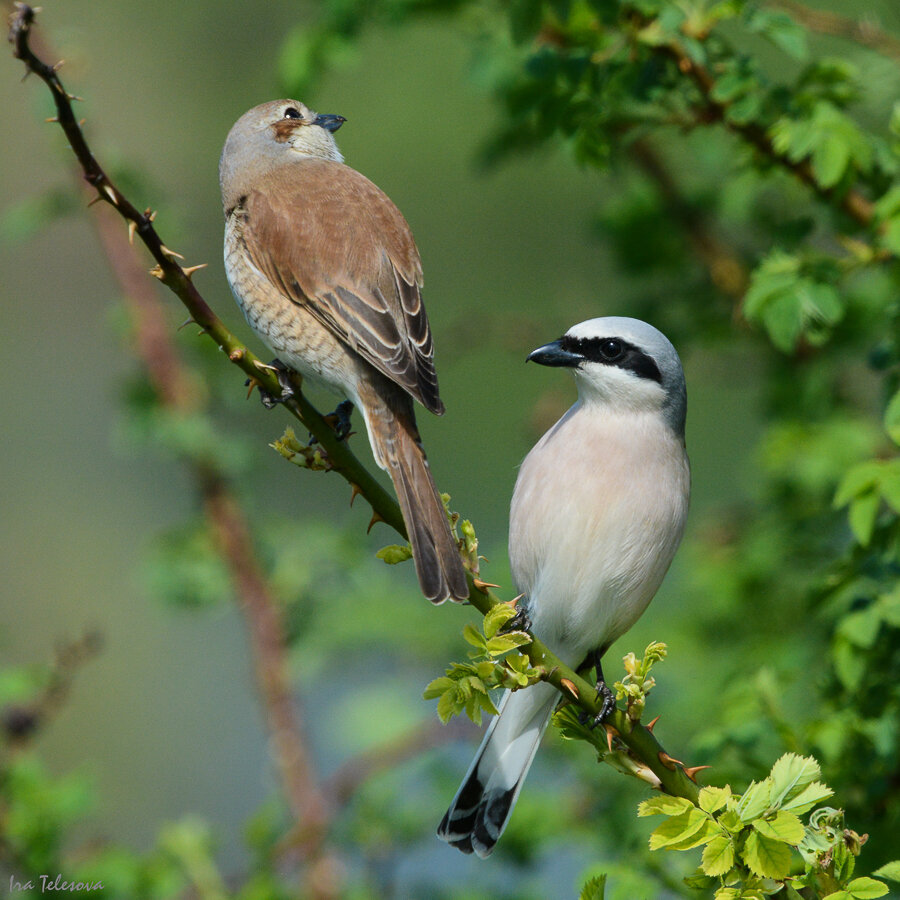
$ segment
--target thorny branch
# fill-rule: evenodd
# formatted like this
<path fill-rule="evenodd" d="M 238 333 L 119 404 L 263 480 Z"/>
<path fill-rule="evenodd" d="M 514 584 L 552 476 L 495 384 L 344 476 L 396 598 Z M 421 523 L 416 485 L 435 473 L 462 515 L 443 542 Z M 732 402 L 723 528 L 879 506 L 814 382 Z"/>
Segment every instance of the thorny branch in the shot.
<path fill-rule="evenodd" d="M 279 605 L 258 562 L 246 516 L 235 497 L 228 479 L 211 462 L 188 458 L 187 463 L 200 494 L 207 519 L 220 554 L 229 571 L 238 604 L 246 620 L 257 684 L 272 745 L 272 755 L 293 820 L 302 831 L 292 845 L 302 848 L 309 867 L 309 894 L 318 900 L 331 900 L 338 895 L 335 861 L 325 845 L 332 809 L 327 803 L 309 749 L 302 718 L 290 686 L 286 631 Z M 176 415 L 197 412 L 197 391 L 192 389 L 193 375 L 179 359 L 161 303 L 113 214 L 103 209 L 95 220 L 102 248 L 122 290 L 123 301 L 131 314 L 136 353 L 161 404 Z"/>
<path fill-rule="evenodd" d="M 28 703 L 15 703 L 0 709 L 0 728 L 13 746 L 24 744 L 58 711 L 67 698 L 76 674 L 84 664 L 94 658 L 102 650 L 103 638 L 98 632 L 88 632 L 78 639 L 58 643 L 54 649 L 54 659 L 45 685 L 39 695 Z"/>
<path fill-rule="evenodd" d="M 660 45 L 661 51 L 669 55 L 675 62 L 680 72 L 688 76 L 698 89 L 703 101 L 703 108 L 699 112 L 712 122 L 720 122 L 750 145 L 762 156 L 787 170 L 825 201 L 836 204 L 860 226 L 867 227 L 872 223 L 874 216 L 874 207 L 871 201 L 858 191 L 852 188 L 842 193 L 836 188 L 824 188 L 818 183 L 809 160 L 805 159 L 795 162 L 778 152 L 764 128 L 753 122 L 739 123 L 727 118 L 727 103 L 718 102 L 713 95 L 715 80 L 709 70 L 694 61 L 678 43 Z"/>
<path fill-rule="evenodd" d="M 632 143 L 630 149 L 631 157 L 637 165 L 654 183 L 669 214 L 682 228 L 695 253 L 708 270 L 710 279 L 717 288 L 735 301 L 742 301 L 749 282 L 749 271 L 743 260 L 722 240 L 701 211 L 685 198 L 659 154 L 646 138 L 639 138 Z"/>
<path fill-rule="evenodd" d="M 56 103 L 57 118 L 83 170 L 85 180 L 97 191 L 97 198 L 111 205 L 129 224 L 129 234 L 137 234 L 157 263 L 151 272 L 178 296 L 202 331 L 211 337 L 233 362 L 273 395 L 282 393 L 276 377 L 224 326 L 190 280 L 197 267 L 184 268 L 177 262 L 178 256 L 165 245 L 153 225 L 154 213 L 138 211 L 118 190 L 93 156 L 71 106 L 75 98 L 64 89 L 56 68 L 41 61 L 28 45 L 36 11 L 25 3 L 16 3 L 9 34 L 15 56 L 48 85 Z M 358 460 L 344 442 L 338 441 L 331 427 L 300 392 L 285 405 L 317 439 L 328 456 L 332 469 L 340 473 L 370 504 L 375 515 L 405 538 L 406 534 L 398 504 Z M 633 723 L 622 710 L 616 709 L 607 721 L 630 752 L 651 771 L 663 790 L 696 801 L 699 789 L 682 764 L 667 754 L 649 728 Z M 525 649 L 533 666 L 543 669 L 547 681 L 555 686 L 565 698 L 576 703 L 589 714 L 596 715 L 600 709 L 594 687 L 563 662 L 536 637 Z M 474 582 L 468 602 L 483 614 L 500 601 L 480 582 Z"/>

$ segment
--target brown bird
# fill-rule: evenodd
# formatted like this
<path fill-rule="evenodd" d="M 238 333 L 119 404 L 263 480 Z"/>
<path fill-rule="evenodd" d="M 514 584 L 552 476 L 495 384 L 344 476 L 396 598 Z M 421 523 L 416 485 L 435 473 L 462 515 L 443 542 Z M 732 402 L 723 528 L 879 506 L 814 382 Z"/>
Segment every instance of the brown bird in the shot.
<path fill-rule="evenodd" d="M 405 521 L 422 592 L 431 602 L 468 598 L 468 587 L 459 552 L 431 475 L 415 422 L 413 398 L 438 416 L 444 412 L 434 367 L 432 337 L 421 295 L 422 273 L 420 257 L 407 222 L 392 201 L 368 179 L 345 164 L 332 135 L 346 120 L 337 115 L 319 115 L 296 100 L 278 100 L 252 108 L 235 123 L 227 138 L 219 164 L 225 216 L 225 267 L 230 286 L 250 326 L 287 366 L 347 396 L 362 411 L 376 463 L 391 475 Z"/>

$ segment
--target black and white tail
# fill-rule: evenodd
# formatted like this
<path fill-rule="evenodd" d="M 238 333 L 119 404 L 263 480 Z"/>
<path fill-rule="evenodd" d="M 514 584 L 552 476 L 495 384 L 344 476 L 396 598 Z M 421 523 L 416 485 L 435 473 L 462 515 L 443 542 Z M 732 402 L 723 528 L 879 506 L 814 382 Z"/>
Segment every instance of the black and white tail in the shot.
<path fill-rule="evenodd" d="M 459 789 L 437 830 L 438 837 L 465 853 L 473 853 L 482 858 L 489 856 L 504 830 L 559 697 L 558 691 L 551 685 L 540 683 L 519 691 L 506 693 L 501 702 L 498 716 L 493 720 Z"/>

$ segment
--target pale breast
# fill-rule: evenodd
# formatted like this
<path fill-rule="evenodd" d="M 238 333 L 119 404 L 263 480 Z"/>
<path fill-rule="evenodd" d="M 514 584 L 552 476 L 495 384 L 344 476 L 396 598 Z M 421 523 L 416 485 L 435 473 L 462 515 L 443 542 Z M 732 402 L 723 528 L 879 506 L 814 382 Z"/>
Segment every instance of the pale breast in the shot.
<path fill-rule="evenodd" d="M 513 497 L 510 520 L 510 558 L 515 586 L 527 595 L 535 631 L 569 663 L 579 664 L 588 650 L 607 645 L 629 629 L 646 608 L 661 583 L 681 539 L 688 505 L 689 470 L 682 442 L 658 417 L 629 415 L 627 423 L 617 422 L 614 416 L 591 415 L 576 405 L 535 447 L 522 464 Z"/>
<path fill-rule="evenodd" d="M 284 363 L 304 375 L 322 383 L 345 396 L 355 397 L 355 386 L 358 361 L 337 338 L 302 306 L 284 295 L 254 266 L 241 238 L 241 232 L 244 225 L 240 210 L 236 209 L 227 219 L 225 232 L 224 253 L 225 270 L 231 289 L 248 323 L 259 337 Z"/>

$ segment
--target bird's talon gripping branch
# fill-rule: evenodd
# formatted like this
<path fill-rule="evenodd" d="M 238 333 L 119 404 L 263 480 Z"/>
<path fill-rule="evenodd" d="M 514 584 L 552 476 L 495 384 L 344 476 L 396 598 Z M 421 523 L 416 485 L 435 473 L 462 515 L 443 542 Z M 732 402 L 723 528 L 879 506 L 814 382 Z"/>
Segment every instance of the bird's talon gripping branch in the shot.
<path fill-rule="evenodd" d="M 291 380 L 291 376 L 300 377 L 277 358 L 269 364 L 257 362 L 257 367 L 274 372 L 282 392 L 279 397 L 275 397 L 256 380 L 251 377 L 245 380 L 245 386 L 249 387 L 248 397 L 254 386 L 258 389 L 262 404 L 267 409 L 271 409 L 292 399 L 295 395 L 295 389 Z"/>
<path fill-rule="evenodd" d="M 601 702 L 601 708 L 591 721 L 591 727 L 596 727 L 603 724 L 605 720 L 615 708 L 615 694 L 601 678 L 596 685 L 596 692 L 597 700 Z"/>
<path fill-rule="evenodd" d="M 350 400 L 345 400 L 340 403 L 332 412 L 324 416 L 325 421 L 332 427 L 338 440 L 341 441 L 346 440 L 352 433 L 351 415 L 354 407 Z M 311 435 L 310 443 L 314 443 L 317 439 Z"/>
<path fill-rule="evenodd" d="M 532 625 L 526 605 L 517 606 L 515 615 L 511 618 L 499 629 L 499 633 L 503 634 L 515 631 L 523 631 L 531 634 Z"/>

